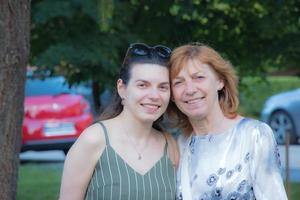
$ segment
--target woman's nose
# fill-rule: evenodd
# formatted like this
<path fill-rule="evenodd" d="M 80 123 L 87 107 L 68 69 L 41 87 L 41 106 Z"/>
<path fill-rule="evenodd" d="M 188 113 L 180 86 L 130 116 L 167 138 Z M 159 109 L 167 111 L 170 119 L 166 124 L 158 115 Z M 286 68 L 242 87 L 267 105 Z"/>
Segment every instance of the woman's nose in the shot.
<path fill-rule="evenodd" d="M 159 96 L 159 91 L 158 90 L 154 88 L 154 89 L 151 90 L 149 96 L 150 94 L 150 98 L 152 99 L 156 99 L 154 100 L 159 99 L 160 95 Z"/>
<path fill-rule="evenodd" d="M 195 94 L 197 90 L 195 84 L 191 82 L 186 82 L 186 85 L 185 92 L 187 95 L 191 95 Z"/>

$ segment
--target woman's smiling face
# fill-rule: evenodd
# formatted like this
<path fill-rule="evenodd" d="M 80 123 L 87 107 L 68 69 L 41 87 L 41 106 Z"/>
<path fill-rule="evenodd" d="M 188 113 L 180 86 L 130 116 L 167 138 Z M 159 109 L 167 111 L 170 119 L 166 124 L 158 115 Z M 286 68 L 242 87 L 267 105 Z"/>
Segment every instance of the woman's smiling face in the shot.
<path fill-rule="evenodd" d="M 130 78 L 128 83 L 126 86 L 120 79 L 118 82 L 118 91 L 120 96 L 124 99 L 123 103 L 125 112 L 129 112 L 135 118 L 142 121 L 153 122 L 156 120 L 165 112 L 169 102 L 170 96 L 170 92 L 169 71 L 167 67 L 162 66 L 155 64 L 134 64 L 130 72 Z"/>
<path fill-rule="evenodd" d="M 190 119 L 201 119 L 208 116 L 219 105 L 218 96 L 218 90 L 220 90 L 224 87 L 223 81 L 220 80 L 212 68 L 207 64 L 201 63 L 200 61 L 193 59 L 195 60 L 188 60 L 185 67 L 184 67 L 179 71 L 178 75 L 171 80 L 172 93 L 174 101 L 178 108 Z"/>

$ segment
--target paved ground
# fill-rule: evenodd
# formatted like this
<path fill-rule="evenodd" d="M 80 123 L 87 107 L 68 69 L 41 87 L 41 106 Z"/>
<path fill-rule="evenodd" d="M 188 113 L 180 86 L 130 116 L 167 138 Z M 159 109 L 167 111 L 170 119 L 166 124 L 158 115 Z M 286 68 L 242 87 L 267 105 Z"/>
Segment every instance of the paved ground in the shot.
<path fill-rule="evenodd" d="M 291 145 L 288 151 L 289 159 L 290 176 L 290 180 L 294 182 L 300 182 L 300 145 Z M 281 158 L 282 168 L 283 168 L 282 173 L 282 174 L 285 179 L 287 171 L 285 170 L 286 166 L 286 162 L 287 154 L 286 147 L 284 146 L 279 146 L 279 150 Z"/>
<path fill-rule="evenodd" d="M 293 145 L 288 149 L 289 157 L 289 162 L 290 168 L 297 169 L 299 169 L 300 171 L 300 145 Z M 285 167 L 286 165 L 286 157 L 287 153 L 286 148 L 285 146 L 279 146 L 279 151 L 280 153 L 282 166 Z"/>
<path fill-rule="evenodd" d="M 20 154 L 20 158 L 21 162 L 57 162 L 61 161 L 62 163 L 65 159 L 65 156 L 63 152 L 58 150 L 56 151 L 40 151 L 42 152 L 30 151 L 24 152 Z"/>

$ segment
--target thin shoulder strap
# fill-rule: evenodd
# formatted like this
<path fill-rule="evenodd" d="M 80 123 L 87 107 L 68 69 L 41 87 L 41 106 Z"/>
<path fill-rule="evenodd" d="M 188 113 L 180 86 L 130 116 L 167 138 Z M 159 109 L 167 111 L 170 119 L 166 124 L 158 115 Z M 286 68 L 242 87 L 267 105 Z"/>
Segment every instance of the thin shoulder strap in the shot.
<path fill-rule="evenodd" d="M 104 132 L 106 144 L 107 145 L 111 144 L 109 142 L 107 130 L 105 126 L 102 122 L 98 122 L 102 127 Z"/>
<path fill-rule="evenodd" d="M 167 137 L 165 133 L 163 133 L 164 138 L 165 136 L 166 143 L 164 149 L 164 154 L 167 154 L 168 146 L 168 141 Z"/>

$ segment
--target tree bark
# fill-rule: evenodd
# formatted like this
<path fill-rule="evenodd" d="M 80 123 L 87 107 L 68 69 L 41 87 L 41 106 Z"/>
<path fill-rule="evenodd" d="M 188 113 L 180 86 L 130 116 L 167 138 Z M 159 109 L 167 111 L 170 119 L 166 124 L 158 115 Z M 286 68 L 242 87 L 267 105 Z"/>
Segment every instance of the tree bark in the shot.
<path fill-rule="evenodd" d="M 22 125 L 24 109 L 23 107 L 24 99 L 24 88 L 26 77 L 26 66 L 28 61 L 29 51 L 30 21 L 30 0 L 0 0 L 0 200 L 12 200 L 16 199 L 18 169 L 19 161 L 19 154 L 21 142 Z"/>

